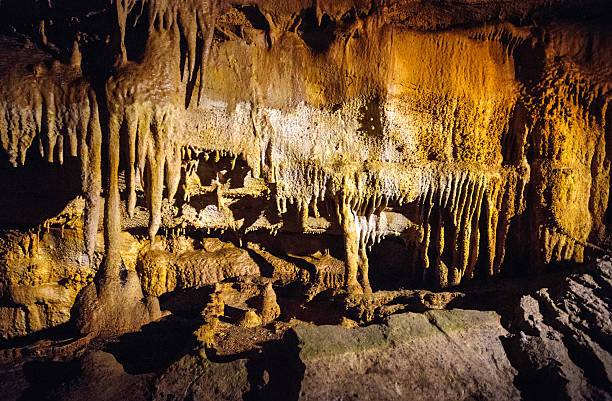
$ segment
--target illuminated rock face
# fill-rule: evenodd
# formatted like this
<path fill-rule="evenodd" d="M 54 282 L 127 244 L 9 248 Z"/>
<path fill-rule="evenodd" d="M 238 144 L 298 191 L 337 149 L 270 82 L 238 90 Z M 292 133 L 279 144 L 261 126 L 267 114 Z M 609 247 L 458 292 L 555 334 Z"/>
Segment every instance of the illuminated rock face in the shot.
<path fill-rule="evenodd" d="M 61 163 L 66 152 L 81 159 L 85 200 L 84 251 L 92 260 L 98 223 L 102 168 L 106 170 L 104 230 L 106 243 L 102 277 L 117 280 L 121 266 L 121 226 L 139 227 L 148 213 L 148 233 L 153 243 L 159 230 L 229 230 L 239 238 L 258 230 L 342 236 L 344 251 L 344 287 L 351 293 L 370 292 L 368 248 L 385 237 L 399 237 L 407 246 L 406 271 L 411 283 L 443 287 L 503 272 L 509 252 L 529 261 L 535 270 L 555 261 L 583 261 L 585 250 L 603 239 L 610 184 L 609 165 L 612 121 L 607 109 L 612 94 L 612 37 L 608 29 L 590 23 L 559 21 L 536 26 L 520 20 L 537 8 L 538 2 L 495 6 L 483 3 L 481 11 L 459 4 L 453 14 L 431 6 L 394 2 L 380 6 L 331 2 L 234 5 L 211 1 L 116 1 L 109 12 L 118 60 L 108 79 L 94 90 L 91 77 L 84 78 L 80 64 L 86 65 L 76 42 L 69 63 L 59 63 L 33 45 L 2 38 L 2 52 L 8 54 L 0 66 L 0 140 L 11 164 L 24 163 L 27 149 L 39 143 L 43 157 Z M 166 288 L 166 283 L 149 282 L 150 288 Z M 501 22 L 503 12 L 516 24 Z"/>

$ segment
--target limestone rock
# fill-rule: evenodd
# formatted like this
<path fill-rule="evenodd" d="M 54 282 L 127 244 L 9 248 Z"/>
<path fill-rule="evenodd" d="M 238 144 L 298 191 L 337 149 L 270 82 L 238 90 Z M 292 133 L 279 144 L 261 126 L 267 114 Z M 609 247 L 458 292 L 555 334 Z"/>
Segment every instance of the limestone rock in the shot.
<path fill-rule="evenodd" d="M 81 291 L 77 297 L 72 313 L 73 324 L 84 334 L 90 334 L 105 337 L 118 335 L 139 330 L 142 326 L 162 317 L 158 300 L 154 297 L 144 298 L 138 277 L 134 271 L 126 271 L 126 278 L 122 280 L 118 278 L 105 281 L 101 283 L 91 283 Z"/>
<path fill-rule="evenodd" d="M 256 311 L 250 309 L 246 311 L 245 311 L 243 316 L 237 323 L 239 326 L 249 328 L 256 327 L 262 325 L 262 318 L 258 315 Z"/>
<path fill-rule="evenodd" d="M 141 280 L 144 292 L 149 295 L 158 296 L 165 293 L 181 289 L 198 288 L 209 285 L 213 285 L 227 279 L 242 276 L 260 276 L 260 268 L 252 259 L 247 251 L 233 246 L 227 246 L 213 252 L 198 250 L 194 250 L 177 253 L 172 253 L 161 250 L 153 250 L 146 253 L 139 261 L 137 267 Z"/>
<path fill-rule="evenodd" d="M 575 274 L 568 277 L 555 287 L 546 288 L 522 297 L 516 311 L 514 324 L 517 331 L 508 341 L 509 357 L 513 364 L 519 369 L 518 382 L 525 393 L 532 397 L 550 397 L 576 400 L 589 399 L 609 399 L 612 388 L 612 356 L 610 348 L 612 321 L 612 297 L 612 262 L 606 260 L 590 266 L 584 274 Z"/>
<path fill-rule="evenodd" d="M 212 0 L 0 1 L 0 340 L 0 393 L 6 398 L 35 399 L 380 399 L 612 399 L 612 261 L 598 258 L 612 249 L 612 107 L 612 9 L 606 0 L 439 1 L 375 0 Z M 168 320 L 180 349 L 149 372 L 132 372 L 110 343 L 161 335 Z M 170 312 L 162 323 L 160 301 Z M 63 365 L 66 375 L 51 374 Z"/>
<path fill-rule="evenodd" d="M 127 374 L 122 366 L 112 354 L 102 351 L 93 351 L 86 354 L 79 363 L 79 367 L 82 372 L 80 376 L 75 379 L 69 388 L 61 388 L 55 391 L 53 398 L 60 400 L 93 400 L 97 401 L 110 400 L 118 400 L 124 398 L 128 393 L 132 399 L 145 399 L 148 394 L 148 390 L 146 386 L 146 379 L 140 376 Z"/>
<path fill-rule="evenodd" d="M 449 311 L 432 311 L 421 314 L 410 313 L 392 316 L 385 325 L 375 325 L 352 329 L 334 326 L 299 326 L 293 329 L 299 345 L 299 359 L 303 365 L 303 378 L 297 397 L 301 400 L 315 400 L 323 397 L 336 398 L 357 397 L 361 399 L 395 400 L 404 399 L 420 399 L 493 398 L 507 400 L 521 398 L 513 383 L 516 372 L 506 357 L 501 338 L 508 333 L 500 324 L 498 316 L 492 312 L 453 310 Z M 364 378 L 356 381 L 355 377 Z"/>
<path fill-rule="evenodd" d="M 237 359 L 228 363 L 215 363 L 199 355 L 186 355 L 171 366 L 156 379 L 153 386 L 153 394 L 151 399 L 156 400 L 180 399 L 215 400 L 223 399 L 228 400 L 242 400 L 243 394 L 248 393 L 250 387 L 246 359 Z"/>
<path fill-rule="evenodd" d="M 262 291 L 260 298 L 260 308 L 258 311 L 258 315 L 260 316 L 262 324 L 266 324 L 270 323 L 279 317 L 281 312 L 280 307 L 277 302 L 277 298 L 271 283 L 267 283 Z"/>
<path fill-rule="evenodd" d="M 82 263 L 87 258 L 80 229 L 70 228 L 60 228 L 54 225 L 49 231 L 21 233 L 9 232 L 0 236 L 0 295 L 5 301 L 0 310 L 0 338 L 11 338 L 28 334 L 60 325 L 70 320 L 70 311 L 78 292 L 92 280 L 95 273 L 95 266 Z"/>
<path fill-rule="evenodd" d="M 140 0 L 122 3 L 98 14 L 112 23 L 116 64 L 80 48 L 79 35 L 59 40 L 68 44 L 63 64 L 47 47 L 51 43 L 44 20 L 38 22 L 41 47 L 4 36 L 0 42 L 6 60 L 1 65 L 0 142 L 11 165 L 24 164 L 28 149 L 38 143 L 44 159 L 64 163 L 64 152 L 80 160 L 85 214 L 84 243 L 91 258 L 100 208 L 101 166 L 108 167 L 107 217 L 113 214 L 120 231 L 121 208 L 130 220 L 145 206 L 138 228 L 146 227 L 153 243 L 161 227 L 185 230 L 232 231 L 238 238 L 258 230 L 341 236 L 344 253 L 343 287 L 353 293 L 370 293 L 368 249 L 387 237 L 400 238 L 409 248 L 410 284 L 444 287 L 513 270 L 505 265 L 507 247 L 537 271 L 554 262 L 582 260 L 604 238 L 610 182 L 607 148 L 611 75 L 609 33 L 597 20 L 602 2 L 592 1 L 582 8 L 592 10 L 580 17 L 571 13 L 574 1 L 460 4 L 445 6 L 393 1 L 381 8 L 372 3 L 308 3 L 240 5 L 224 1 L 178 2 Z M 84 74 L 81 66 L 94 65 L 102 61 L 98 78 Z M 124 41 L 136 32 L 142 37 L 135 50 Z M 104 91 L 105 113 L 98 113 L 97 91 Z M 148 23 L 135 17 L 145 7 L 151 14 Z M 529 236 L 528 247 L 521 247 L 515 239 Z M 547 23 L 535 24 L 538 15 L 547 15 Z M 102 164 L 102 141 L 109 152 Z M 119 185 L 126 188 L 122 205 Z M 574 15 L 573 21 L 556 17 Z"/>

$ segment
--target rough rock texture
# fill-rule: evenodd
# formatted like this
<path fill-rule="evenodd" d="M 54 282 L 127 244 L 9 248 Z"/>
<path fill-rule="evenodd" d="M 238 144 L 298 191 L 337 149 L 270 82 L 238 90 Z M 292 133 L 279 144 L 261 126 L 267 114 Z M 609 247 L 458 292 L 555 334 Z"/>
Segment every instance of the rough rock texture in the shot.
<path fill-rule="evenodd" d="M 184 318 L 153 323 L 139 331 L 106 343 L 91 342 L 86 338 L 54 341 L 46 340 L 19 348 L 3 349 L 0 353 L 0 388 L 6 399 L 43 399 L 66 400 L 93 399 L 124 399 L 127 390 L 133 400 L 157 399 L 161 400 L 220 399 L 236 400 L 353 399 L 453 399 L 538 400 L 542 399 L 611 400 L 612 396 L 610 338 L 612 261 L 605 260 L 576 270 L 567 276 L 549 275 L 536 285 L 522 295 L 502 287 L 492 287 L 480 295 L 500 301 L 488 303 L 497 310 L 452 309 L 393 314 L 376 323 L 361 327 L 345 328 L 338 325 L 317 325 L 290 321 L 286 315 L 269 327 L 242 328 L 228 323 L 238 305 L 234 298 L 247 291 L 231 290 L 229 283 L 217 286 L 206 309 L 217 321 L 210 343 L 188 341 L 194 323 Z M 469 300 L 478 308 L 479 288 L 453 299 Z M 529 280 L 512 283 L 529 289 Z M 228 295 L 225 307 L 219 297 L 221 293 Z M 278 303 L 286 305 L 281 295 Z"/>
<path fill-rule="evenodd" d="M 175 254 L 165 251 L 149 251 L 140 259 L 137 268 L 140 275 L 143 289 L 146 294 L 156 296 L 180 289 L 197 288 L 218 283 L 230 278 L 241 276 L 260 276 L 259 266 L 255 263 L 246 250 L 231 246 L 212 252 L 208 252 L 200 250 L 193 250 Z"/>
<path fill-rule="evenodd" d="M 154 297 L 144 298 L 138 277 L 134 271 L 125 271 L 125 279 L 113 278 L 91 283 L 80 292 L 74 304 L 72 315 L 73 322 L 82 334 L 93 334 L 101 336 L 112 336 L 124 332 L 136 331 L 149 322 L 162 317 L 158 300 Z"/>
<path fill-rule="evenodd" d="M 79 47 L 97 40 L 91 33 L 75 36 L 66 50 L 50 45 L 48 19 L 65 8 L 41 8 L 31 18 L 39 21 L 37 44 L 5 38 L 1 43 L 7 62 L 2 64 L 2 144 L 12 164 L 24 163 L 27 150 L 36 139 L 45 158 L 62 162 L 64 146 L 81 159 L 87 218 L 85 240 L 91 257 L 99 204 L 101 128 L 108 147 L 106 201 L 107 233 L 120 229 L 119 167 L 125 174 L 125 206 L 128 217 L 137 214 L 138 188 L 144 189 L 152 243 L 162 223 L 164 195 L 170 204 L 166 217 L 169 226 L 232 230 L 239 236 L 257 229 L 340 234 L 344 239 L 345 287 L 352 292 L 370 291 L 367 247 L 387 236 L 399 236 L 412 251 L 409 263 L 413 280 L 442 287 L 501 272 L 511 235 L 530 235 L 526 256 L 534 270 L 554 261 L 583 261 L 585 245 L 603 239 L 609 187 L 609 164 L 606 143 L 610 125 L 607 110 L 610 93 L 609 30 L 587 12 L 587 21 L 562 18 L 576 6 L 573 2 L 453 4 L 449 9 L 398 1 L 329 4 L 293 2 L 281 6 L 271 2 L 243 5 L 223 2 L 157 1 L 118 1 L 99 16 L 116 21 L 106 26 L 117 59 L 103 86 L 96 74 L 94 90 L 81 69 L 97 59 L 91 52 L 84 57 Z M 44 52 L 47 47 L 67 56 L 63 64 Z M 552 21 L 538 21 L 546 8 L 560 17 Z M 121 266 L 114 260 L 107 266 L 114 276 Z M 594 1 L 588 8 L 595 16 L 601 5 Z M 55 33 L 64 43 L 71 32 Z M 99 114 L 97 97 L 107 101 Z M 107 247 L 113 247 L 113 234 L 108 234 Z"/>
<path fill-rule="evenodd" d="M 81 230 L 74 221 L 60 219 L 61 229 L 56 221 L 34 231 L 26 233 L 15 231 L 3 232 L 0 237 L 0 296 L 3 300 L 0 306 L 0 339 L 21 336 L 65 323 L 70 319 L 70 310 L 78 293 L 94 276 L 96 271 L 82 261 L 87 259 L 87 254 L 83 246 Z"/>
<path fill-rule="evenodd" d="M 403 399 L 519 399 L 521 393 L 512 385 L 516 372 L 507 358 L 500 338 L 508 334 L 499 323 L 499 316 L 491 312 L 454 310 L 450 311 L 432 311 L 421 314 L 411 313 L 391 316 L 386 325 L 374 325 L 362 328 L 348 329 L 335 326 L 321 326 L 317 327 L 299 326 L 294 329 L 299 343 L 299 357 L 305 368 L 298 399 L 308 400 L 349 398 L 390 400 Z M 365 379 L 356 381 L 355 376 Z"/>
<path fill-rule="evenodd" d="M 545 288 L 521 298 L 513 324 L 520 332 L 508 339 L 509 357 L 520 373 L 517 381 L 530 397 L 551 397 L 557 399 L 612 399 L 612 350 L 611 346 L 612 264 L 608 261 L 599 263 L 591 267 L 586 274 L 570 276 L 557 286 L 549 288 Z"/>
<path fill-rule="evenodd" d="M 258 312 L 261 317 L 264 324 L 267 324 L 272 322 L 279 317 L 281 312 L 280 307 L 277 302 L 277 297 L 274 291 L 272 283 L 266 284 L 262 293 L 259 300 L 260 304 L 258 310 Z"/>
<path fill-rule="evenodd" d="M 0 202 L 0 339 L 13 339 L 5 349 L 20 353 L 18 345 L 55 331 L 77 329 L 80 334 L 111 339 L 125 333 L 145 333 L 175 321 L 184 325 L 183 345 L 196 341 L 202 349 L 185 351 L 144 378 L 117 355 L 88 348 L 75 363 L 108 373 L 99 382 L 150 383 L 142 397 L 202 397 L 215 391 L 227 398 L 275 396 L 308 399 L 326 397 L 401 398 L 418 390 L 423 397 L 440 394 L 447 398 L 536 398 L 546 394 L 575 399 L 608 399 L 611 391 L 610 276 L 608 261 L 537 288 L 531 282 L 486 299 L 492 276 L 533 275 L 573 266 L 610 252 L 610 142 L 612 138 L 612 34 L 608 2 L 560 0 L 417 2 L 405 0 L 314 1 L 130 0 L 20 2 L 0 1 L 0 172 L 6 188 Z M 278 349 L 264 341 L 258 347 L 267 355 L 254 357 L 246 333 L 275 335 L 293 329 L 282 342 L 291 380 L 279 383 Z M 219 344 L 229 344 L 246 352 L 227 355 Z M 301 326 L 299 322 L 333 323 L 345 326 Z M 352 384 L 356 372 L 373 379 Z M 493 312 L 466 311 L 471 306 L 501 314 L 501 323 Z M 220 376 L 235 377 L 233 381 L 215 383 Z"/>

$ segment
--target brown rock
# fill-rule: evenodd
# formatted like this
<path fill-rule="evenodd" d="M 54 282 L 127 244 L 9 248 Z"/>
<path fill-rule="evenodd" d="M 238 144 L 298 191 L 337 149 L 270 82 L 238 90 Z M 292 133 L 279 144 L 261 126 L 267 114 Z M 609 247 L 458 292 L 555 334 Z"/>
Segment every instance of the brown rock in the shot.
<path fill-rule="evenodd" d="M 277 302 L 276 293 L 275 293 L 271 283 L 267 283 L 262 291 L 260 298 L 260 308 L 258 311 L 258 315 L 260 316 L 262 324 L 266 325 L 266 324 L 270 323 L 280 316 L 281 311 L 279 306 Z"/>

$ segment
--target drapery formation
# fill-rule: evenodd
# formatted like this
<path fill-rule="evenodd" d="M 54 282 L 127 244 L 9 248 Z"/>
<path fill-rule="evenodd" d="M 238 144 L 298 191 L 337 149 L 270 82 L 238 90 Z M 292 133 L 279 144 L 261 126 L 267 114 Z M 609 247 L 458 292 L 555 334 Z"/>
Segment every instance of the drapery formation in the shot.
<path fill-rule="evenodd" d="M 152 241 L 162 224 L 164 195 L 179 213 L 167 218 L 172 223 L 245 232 L 260 229 L 340 234 L 344 237 L 346 284 L 351 291 L 368 291 L 368 247 L 388 236 L 402 237 L 412 256 L 406 263 L 406 274 L 444 288 L 479 275 L 488 276 L 501 272 L 511 231 L 529 236 L 527 247 L 534 265 L 566 260 L 582 261 L 585 246 L 602 236 L 608 201 L 610 117 L 608 111 L 611 65 L 603 54 L 593 53 L 593 43 L 608 43 L 605 35 L 569 26 L 586 39 L 569 40 L 558 27 L 551 27 L 546 40 L 529 30 L 508 24 L 443 32 L 414 32 L 373 6 L 366 14 L 316 3 L 314 23 L 304 14 L 270 10 L 270 4 L 235 6 L 215 1 L 114 1 L 115 5 L 121 60 L 104 87 L 107 114 L 100 113 L 95 93 L 82 74 L 78 44 L 69 63 L 56 62 L 39 50 L 7 40 L 2 43 L 16 58 L 30 61 L 2 67 L 0 138 L 12 164 L 24 163 L 28 147 L 38 144 L 45 159 L 62 162 L 65 150 L 81 159 L 86 207 L 85 237 L 89 254 L 93 253 L 101 185 L 101 127 L 107 128 L 106 253 L 115 275 L 120 266 L 119 233 L 121 229 L 120 166 L 125 166 L 125 206 L 129 219 L 135 214 L 140 186 L 145 192 Z M 146 25 L 146 39 L 141 58 L 129 60 L 126 39 L 133 23 Z M 247 216 L 235 206 L 242 199 L 262 199 L 272 205 Z M 202 196 L 214 192 L 216 203 L 203 205 Z M 215 172 L 205 184 L 203 164 Z"/>

